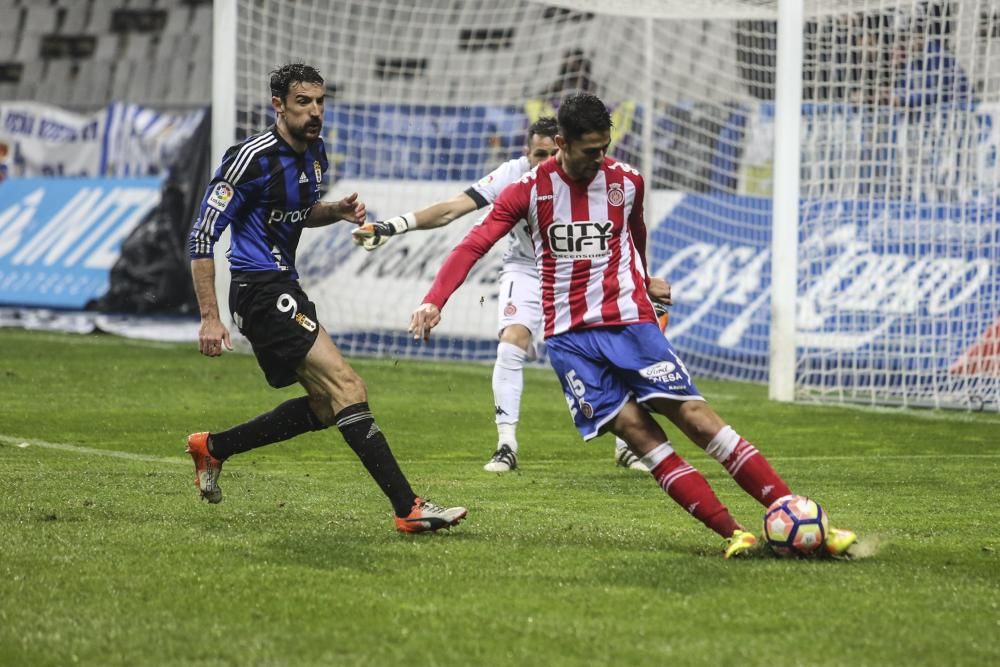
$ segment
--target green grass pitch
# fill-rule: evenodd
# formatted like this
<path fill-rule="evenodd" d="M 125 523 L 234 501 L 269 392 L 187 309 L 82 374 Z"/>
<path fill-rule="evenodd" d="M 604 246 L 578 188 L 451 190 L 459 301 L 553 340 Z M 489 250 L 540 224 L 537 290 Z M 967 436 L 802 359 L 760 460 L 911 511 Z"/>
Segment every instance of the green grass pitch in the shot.
<path fill-rule="evenodd" d="M 470 515 L 460 527 L 442 534 L 407 536 L 394 532 L 389 506 L 334 428 L 234 458 L 223 471 L 224 503 L 213 507 L 199 501 L 183 443 L 187 432 L 233 426 L 299 393 L 268 390 L 251 356 L 232 354 L 212 361 L 199 356 L 194 346 L 0 330 L 0 665 L 763 665 L 1000 665 L 1000 456 L 998 415 L 771 404 L 760 386 L 702 381 L 698 385 L 725 418 L 764 451 L 796 491 L 819 499 L 837 524 L 857 530 L 867 556 L 850 562 L 786 561 L 764 556 L 731 562 L 721 559 L 721 540 L 668 500 L 649 476 L 614 467 L 610 436 L 585 444 L 576 436 L 553 372 L 542 368 L 528 371 L 519 436 L 522 470 L 502 477 L 481 470 L 495 443 L 489 366 L 386 360 L 355 360 L 369 387 L 371 406 L 416 490 L 441 503 L 466 505 Z M 739 520 L 759 530 L 763 511 L 712 461 L 672 429 L 677 450 L 704 473 Z"/>

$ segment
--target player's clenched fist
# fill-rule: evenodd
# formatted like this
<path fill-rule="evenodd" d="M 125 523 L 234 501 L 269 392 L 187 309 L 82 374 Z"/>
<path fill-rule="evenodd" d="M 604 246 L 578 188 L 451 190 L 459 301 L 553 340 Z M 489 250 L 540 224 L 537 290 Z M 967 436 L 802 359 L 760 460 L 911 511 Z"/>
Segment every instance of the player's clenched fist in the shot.
<path fill-rule="evenodd" d="M 664 278 L 654 276 L 650 278 L 647 291 L 651 299 L 655 302 L 666 305 L 672 305 L 672 300 L 671 285 Z"/>
<path fill-rule="evenodd" d="M 409 333 L 412 334 L 414 339 L 418 339 L 429 340 L 430 332 L 441 321 L 440 312 L 437 306 L 429 303 L 424 303 L 412 313 L 409 328 Z"/>
<path fill-rule="evenodd" d="M 229 331 L 218 319 L 210 318 L 206 320 L 203 319 L 199 332 L 199 350 L 203 355 L 212 357 L 221 356 L 224 347 L 229 350 L 233 350 Z"/>

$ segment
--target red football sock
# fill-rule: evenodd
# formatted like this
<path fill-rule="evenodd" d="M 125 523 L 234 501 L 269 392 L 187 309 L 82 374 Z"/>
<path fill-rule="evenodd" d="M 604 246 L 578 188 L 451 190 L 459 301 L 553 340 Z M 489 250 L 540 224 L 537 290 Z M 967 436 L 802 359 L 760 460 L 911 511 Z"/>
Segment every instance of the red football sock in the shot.
<path fill-rule="evenodd" d="M 717 497 L 705 478 L 676 453 L 672 453 L 653 468 L 652 473 L 654 477 L 667 494 L 696 518 L 724 538 L 729 538 L 740 526 Z"/>
<path fill-rule="evenodd" d="M 790 489 L 761 453 L 750 443 L 741 437 L 739 442 L 731 454 L 723 464 L 726 469 L 736 482 L 749 494 L 764 506 L 769 506 L 774 500 L 791 493 Z"/>

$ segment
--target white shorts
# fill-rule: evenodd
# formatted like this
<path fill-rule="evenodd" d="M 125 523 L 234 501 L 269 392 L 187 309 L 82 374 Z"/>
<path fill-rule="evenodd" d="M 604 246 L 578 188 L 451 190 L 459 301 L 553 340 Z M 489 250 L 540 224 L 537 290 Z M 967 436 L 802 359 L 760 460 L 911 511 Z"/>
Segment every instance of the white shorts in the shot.
<path fill-rule="evenodd" d="M 535 339 L 541 335 L 543 317 L 541 308 L 539 279 L 533 274 L 524 272 L 503 270 L 499 278 L 498 307 L 498 335 L 511 324 L 519 324 L 527 328 Z"/>

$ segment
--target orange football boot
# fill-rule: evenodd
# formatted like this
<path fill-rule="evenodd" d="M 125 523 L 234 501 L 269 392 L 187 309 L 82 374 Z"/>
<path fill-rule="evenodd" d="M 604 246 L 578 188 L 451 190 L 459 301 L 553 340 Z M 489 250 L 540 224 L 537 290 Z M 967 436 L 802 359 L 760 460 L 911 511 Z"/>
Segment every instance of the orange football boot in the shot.
<path fill-rule="evenodd" d="M 185 451 L 191 455 L 194 462 L 196 473 L 194 483 L 199 489 L 202 498 L 213 504 L 221 502 L 222 498 L 222 489 L 217 485 L 223 462 L 212 455 L 208 448 L 209 432 L 201 432 L 189 435 L 187 439 L 187 446 Z"/>
<path fill-rule="evenodd" d="M 398 531 L 408 533 L 416 533 L 434 531 L 444 528 L 449 528 L 457 524 L 467 516 L 467 509 L 462 507 L 445 508 L 424 499 L 417 497 L 409 514 L 405 517 L 395 517 L 395 524 Z"/>

